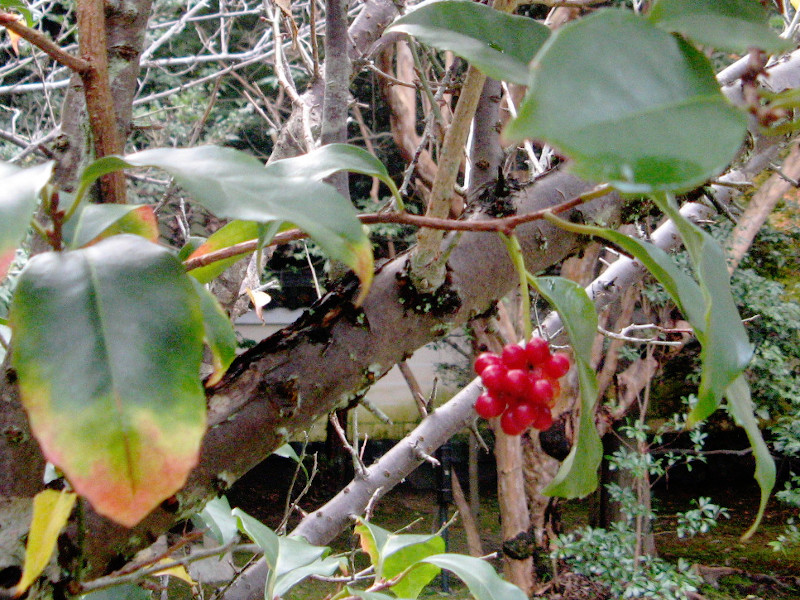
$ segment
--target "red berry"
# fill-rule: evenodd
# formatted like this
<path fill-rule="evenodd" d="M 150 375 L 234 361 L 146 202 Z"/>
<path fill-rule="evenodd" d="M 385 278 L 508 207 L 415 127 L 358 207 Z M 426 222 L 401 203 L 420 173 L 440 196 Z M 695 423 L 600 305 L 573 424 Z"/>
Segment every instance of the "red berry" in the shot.
<path fill-rule="evenodd" d="M 536 429 L 542 431 L 549 429 L 552 425 L 553 421 L 552 414 L 549 408 L 542 406 L 536 406 L 536 414 L 532 423 L 532 426 Z"/>
<path fill-rule="evenodd" d="M 554 398 L 554 391 L 552 383 L 548 379 L 542 378 L 543 379 L 538 379 L 533 382 L 531 388 L 531 399 L 538 404 L 543 405 L 550 406 Z"/>
<path fill-rule="evenodd" d="M 542 338 L 538 337 L 534 337 L 526 344 L 525 349 L 529 363 L 533 366 L 540 365 L 549 359 L 551 355 L 548 342 Z"/>
<path fill-rule="evenodd" d="M 489 352 L 484 352 L 479 355 L 476 359 L 474 363 L 474 369 L 476 374 L 480 375 L 487 366 L 494 364 L 501 364 L 501 358 L 497 354 Z"/>
<path fill-rule="evenodd" d="M 481 378 L 483 383 L 486 388 L 493 392 L 505 392 L 507 389 L 507 368 L 502 364 L 494 364 L 486 367 L 481 374 Z"/>
<path fill-rule="evenodd" d="M 495 397 L 487 393 L 484 393 L 479 396 L 475 403 L 475 409 L 478 415 L 485 419 L 493 418 L 501 415 L 505 409 L 506 403 L 501 399 Z"/>
<path fill-rule="evenodd" d="M 526 352 L 523 347 L 513 344 L 509 344 L 503 348 L 502 355 L 502 363 L 509 369 L 526 369 L 528 366 L 528 360 Z"/>
<path fill-rule="evenodd" d="M 501 417 L 500 422 L 502 430 L 508 435 L 519 435 L 527 429 L 528 429 L 536 417 L 536 412 L 532 405 L 525 403 L 521 403 L 507 409 Z"/>
<path fill-rule="evenodd" d="M 561 395 L 561 386 L 559 381 L 555 379 L 549 379 L 550 382 L 553 388 L 553 399 L 551 405 L 551 407 L 555 404 L 555 400 Z"/>
<path fill-rule="evenodd" d="M 548 376 L 556 379 L 562 377 L 569 371 L 570 365 L 570 360 L 567 354 L 562 352 L 557 352 L 550 357 L 542 366 L 544 373 Z"/>
<path fill-rule="evenodd" d="M 507 372 L 507 392 L 511 395 L 520 398 L 526 397 L 530 394 L 531 388 L 530 380 L 527 371 L 519 369 L 512 369 Z"/>

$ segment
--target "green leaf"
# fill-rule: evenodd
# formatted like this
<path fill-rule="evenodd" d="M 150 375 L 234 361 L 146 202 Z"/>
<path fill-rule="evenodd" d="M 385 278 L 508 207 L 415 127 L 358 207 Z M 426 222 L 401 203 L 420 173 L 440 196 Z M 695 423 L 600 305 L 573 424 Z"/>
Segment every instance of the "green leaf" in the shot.
<path fill-rule="evenodd" d="M 158 225 L 152 206 L 148 205 L 92 204 L 86 204 L 75 219 L 74 229 L 67 240 L 69 247 L 73 249 L 85 246 L 95 241 L 123 233 L 138 235 L 153 242 L 158 240 Z"/>
<path fill-rule="evenodd" d="M 195 248 L 184 260 L 188 258 L 195 258 L 247 241 L 257 239 L 259 231 L 259 224 L 252 221 L 233 220 L 216 231 L 206 240 Z M 220 275 L 231 266 L 243 258 L 243 255 L 237 255 L 232 257 L 214 262 L 208 265 L 190 270 L 189 274 L 201 283 L 209 283 Z"/>
<path fill-rule="evenodd" d="M 238 531 L 238 523 L 237 518 L 233 516 L 231 507 L 228 500 L 224 495 L 213 499 L 206 503 L 202 511 L 193 516 L 192 520 L 197 527 L 208 529 L 209 532 L 219 544 L 227 544 L 234 540 Z"/>
<path fill-rule="evenodd" d="M 756 0 L 656 0 L 648 13 L 649 20 L 659 27 L 671 33 L 679 33 L 698 43 L 733 52 L 745 53 L 752 47 L 760 48 L 771 53 L 789 51 L 793 46 L 788 40 L 783 39 L 768 26 L 769 15 L 762 3 Z"/>
<path fill-rule="evenodd" d="M 438 535 L 430 535 L 396 534 L 390 536 L 384 549 L 383 578 L 390 579 L 417 564 L 424 558 L 445 552 L 446 548 L 443 538 Z M 390 588 L 397 597 L 415 600 L 419 594 L 440 572 L 440 568 L 430 564 L 421 564 L 406 573 L 395 585 Z"/>
<path fill-rule="evenodd" d="M 504 134 L 511 140 L 533 138 L 551 143 L 573 159 L 572 171 L 583 178 L 609 182 L 623 192 L 642 193 L 657 190 L 684 190 L 696 187 L 725 168 L 738 151 L 746 131 L 746 116 L 730 105 L 721 93 L 709 61 L 689 44 L 650 24 L 646 19 L 627 12 L 608 9 L 559 28 L 535 57 L 530 68 L 530 90 L 521 107 L 517 118 L 509 124 Z"/>
<path fill-rule="evenodd" d="M 441 554 L 426 558 L 422 561 L 450 571 L 457 575 L 467 586 L 473 597 L 477 600 L 526 600 L 527 596 L 520 588 L 502 579 L 487 562 L 477 558 L 456 554 Z"/>
<path fill-rule="evenodd" d="M 423 3 L 405 15 L 397 19 L 387 30 L 407 33 L 425 44 L 442 50 L 451 51 L 474 65 L 489 77 L 523 85 L 528 83 L 527 67 L 529 62 L 548 38 L 550 31 L 547 27 L 530 18 L 511 15 L 469 0 L 443 0 Z"/>
<path fill-rule="evenodd" d="M 577 283 L 558 277 L 547 277 L 537 278 L 529 275 L 529 282 L 545 300 L 553 306 L 560 316 L 570 340 L 579 380 L 581 403 L 579 426 L 575 442 L 569 454 L 562 464 L 554 479 L 542 493 L 548 495 L 568 498 L 583 497 L 595 490 L 598 483 L 597 470 L 602 459 L 602 445 L 594 421 L 595 407 L 599 391 L 595 373 L 591 365 L 591 351 L 598 324 L 594 306 L 583 288 Z"/>
<path fill-rule="evenodd" d="M 212 293 L 196 280 L 191 279 L 200 301 L 204 325 L 204 339 L 209 348 L 212 358 L 213 372 L 205 382 L 206 388 L 218 383 L 234 359 L 238 345 L 234 327 L 224 310 Z"/>
<path fill-rule="evenodd" d="M 392 533 L 370 522 L 358 517 L 357 519 L 359 523 L 354 529 L 355 534 L 359 536 L 361 549 L 368 554 L 377 576 L 382 576 L 382 569 L 384 557 L 382 551 L 390 535 Z"/>
<path fill-rule="evenodd" d="M 275 571 L 276 575 L 272 589 L 265 594 L 265 598 L 281 597 L 292 587 L 307 577 L 314 574 L 329 575 L 336 571 L 340 564 L 339 558 L 335 557 L 326 560 L 325 556 L 329 553 L 329 548 L 311 545 L 305 539 L 294 537 L 280 537 L 279 557 Z"/>
<path fill-rule="evenodd" d="M 373 258 L 371 246 L 365 230 L 358 219 L 353 205 L 331 187 L 319 181 L 305 177 L 282 177 L 279 168 L 270 171 L 255 158 L 237 150 L 213 146 L 202 146 L 188 149 L 153 149 L 129 155 L 123 159 L 118 157 L 104 157 L 91 164 L 82 175 L 80 192 L 103 174 L 126 167 L 141 166 L 157 167 L 165 171 L 198 202 L 219 217 L 264 223 L 274 221 L 287 221 L 293 223 L 312 237 L 330 257 L 342 261 L 354 270 L 362 282 L 361 294 L 356 302 L 360 302 L 368 290 L 373 274 Z"/>
<path fill-rule="evenodd" d="M 756 463 L 755 472 L 755 478 L 759 485 L 761 492 L 759 509 L 753 524 L 742 536 L 742 540 L 749 539 L 757 529 L 763 517 L 771 492 L 774 487 L 776 479 L 776 466 L 759 428 L 755 416 L 749 388 L 744 376 L 739 376 L 726 390 L 729 410 L 736 421 L 745 431 L 753 451 Z"/>
<path fill-rule="evenodd" d="M 38 577 L 49 563 L 55 549 L 59 534 L 67 522 L 77 499 L 76 493 L 46 489 L 34 495 L 33 504 L 33 515 L 26 545 L 26 551 L 22 577 L 15 590 L 17 596 L 23 594 Z"/>
<path fill-rule="evenodd" d="M 238 518 L 240 530 L 251 538 L 264 552 L 264 557 L 269 570 L 265 588 L 265 600 L 269 600 L 284 593 L 295 584 L 310 574 L 332 572 L 340 565 L 337 558 L 335 567 L 331 561 L 321 561 L 330 550 L 326 547 L 313 546 L 302 538 L 279 537 L 269 528 L 240 509 L 236 508 L 231 513 Z"/>
<path fill-rule="evenodd" d="M 360 538 L 362 549 L 369 555 L 377 577 L 384 579 L 390 579 L 417 563 L 424 557 L 440 553 L 445 549 L 443 540 L 439 535 L 395 534 L 360 518 L 359 523 L 355 528 L 355 532 Z M 424 565 L 409 572 L 392 589 L 397 596 L 415 599 L 419 593 L 438 573 L 438 569 L 430 565 Z"/>
<path fill-rule="evenodd" d="M 19 168 L 7 163 L 0 162 L 0 280 L 5 277 L 15 257 L 16 249 L 28 231 L 41 192 L 50 179 L 54 163 L 50 162 L 24 169 Z"/>
<path fill-rule="evenodd" d="M 680 234 L 691 260 L 703 297 L 704 315 L 701 323 L 692 322 L 701 345 L 702 370 L 697 404 L 690 413 L 687 423 L 691 426 L 705 419 L 715 411 L 726 390 L 742 373 L 751 359 L 753 351 L 731 292 L 730 279 L 724 250 L 712 236 L 683 216 L 672 198 L 658 193 L 652 197 L 661 210 L 672 220 Z"/>
<path fill-rule="evenodd" d="M 297 463 L 300 463 L 301 461 L 299 456 L 294 449 L 289 443 L 285 443 L 273 452 L 273 454 L 281 457 L 288 458 L 293 460 Z"/>
<path fill-rule="evenodd" d="M 346 594 L 348 596 L 353 596 L 367 600 L 396 600 L 396 597 L 378 592 L 372 592 L 356 589 L 349 586 L 345 586 Z"/>
<path fill-rule="evenodd" d="M 197 461 L 201 439 L 205 431 L 205 396 L 198 374 L 202 353 L 202 317 L 195 292 L 180 263 L 169 251 L 134 235 L 113 236 L 83 250 L 36 255 L 20 275 L 9 318 L 15 335 L 11 361 L 18 374 L 21 394 L 33 431 L 46 458 L 62 470 L 76 491 L 87 498 L 99 513 L 131 528 L 158 504 L 178 490 Z"/>
<path fill-rule="evenodd" d="M 266 172 L 280 177 L 305 178 L 320 181 L 335 173 L 342 171 L 348 171 L 376 178 L 386 184 L 402 209 L 402 200 L 395 184 L 389 175 L 385 165 L 373 155 L 364 149 L 352 145 L 335 143 L 323 146 L 306 154 L 273 162 L 266 166 Z"/>

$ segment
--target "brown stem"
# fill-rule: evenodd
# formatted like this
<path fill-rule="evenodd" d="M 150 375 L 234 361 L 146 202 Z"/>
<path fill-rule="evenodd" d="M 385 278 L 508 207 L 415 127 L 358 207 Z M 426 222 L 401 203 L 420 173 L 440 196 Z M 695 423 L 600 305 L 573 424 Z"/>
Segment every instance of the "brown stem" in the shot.
<path fill-rule="evenodd" d="M 571 209 L 590 200 L 596 199 L 606 195 L 612 191 L 608 186 L 598 186 L 597 188 L 552 207 L 517 216 L 500 218 L 483 221 L 464 221 L 415 215 L 407 213 L 382 213 L 359 215 L 360 221 L 365 224 L 395 223 L 448 231 L 495 232 L 511 233 L 516 227 L 532 221 L 543 219 L 546 213 L 558 214 Z M 199 268 L 221 260 L 256 251 L 258 240 L 248 240 L 217 251 L 185 260 L 184 265 L 187 271 Z M 278 245 L 305 238 L 307 234 L 296 229 L 277 234 L 269 245 Z"/>
<path fill-rule="evenodd" d="M 64 50 L 45 35 L 34 29 L 28 27 L 18 20 L 18 16 L 12 13 L 0 11 L 0 24 L 23 39 L 40 49 L 53 59 L 76 73 L 83 73 L 91 68 L 90 63 L 82 58 L 74 56 Z"/>
<path fill-rule="evenodd" d="M 78 0 L 77 5 L 77 14 L 80 55 L 91 67 L 79 73 L 83 83 L 87 109 L 95 146 L 95 155 L 99 157 L 122 153 L 123 147 L 114 109 L 114 101 L 110 90 L 105 22 L 105 10 L 103 0 Z M 125 203 L 125 181 L 123 172 L 116 172 L 105 176 L 100 181 L 102 202 L 111 203 Z"/>

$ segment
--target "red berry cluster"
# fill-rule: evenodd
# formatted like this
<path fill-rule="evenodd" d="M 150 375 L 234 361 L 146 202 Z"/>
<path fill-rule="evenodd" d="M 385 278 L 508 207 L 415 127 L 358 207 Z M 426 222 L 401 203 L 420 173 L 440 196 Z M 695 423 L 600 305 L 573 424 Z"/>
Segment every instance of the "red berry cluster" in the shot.
<path fill-rule="evenodd" d="M 507 435 L 519 435 L 531 426 L 539 430 L 547 430 L 553 424 L 551 409 L 560 390 L 558 379 L 566 374 L 570 367 L 570 360 L 567 354 L 562 352 L 551 353 L 548 342 L 535 336 L 526 346 L 506 345 L 500 355 L 489 352 L 481 353 L 476 359 L 474 365 L 475 372 L 480 376 L 487 391 L 476 400 L 475 410 L 481 417 L 488 419 L 500 416 L 500 426 Z"/>

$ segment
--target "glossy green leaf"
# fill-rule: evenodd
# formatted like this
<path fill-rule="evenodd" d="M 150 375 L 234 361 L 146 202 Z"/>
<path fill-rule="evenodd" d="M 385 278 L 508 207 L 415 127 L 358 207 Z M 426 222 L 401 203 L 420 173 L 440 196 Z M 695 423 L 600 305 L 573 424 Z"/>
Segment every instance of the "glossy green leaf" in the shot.
<path fill-rule="evenodd" d="M 202 353 L 202 317 L 197 296 L 181 265 L 169 251 L 136 236 L 122 234 L 81 250 L 40 254 L 31 259 L 19 279 L 10 315 L 15 342 L 11 360 L 18 374 L 21 394 L 33 431 L 46 458 L 62 470 L 76 491 L 87 498 L 98 512 L 131 528 L 158 504 L 178 490 L 197 461 L 201 439 L 205 431 L 205 396 L 198 374 Z"/>
<path fill-rule="evenodd" d="M 206 503 L 202 511 L 192 517 L 192 521 L 196 527 L 203 529 L 207 529 L 210 535 L 220 544 L 227 544 L 231 542 L 236 538 L 238 531 L 238 523 L 237 518 L 233 516 L 231 507 L 228 500 L 224 495 L 213 499 Z"/>
<path fill-rule="evenodd" d="M 560 219 L 552 215 L 547 215 L 546 219 L 561 228 L 578 234 L 598 237 L 611 242 L 638 259 L 659 282 L 697 332 L 702 334 L 705 330 L 704 318 L 705 314 L 703 294 L 697 282 L 681 269 L 670 255 L 649 242 L 627 236 L 613 229 L 579 224 Z"/>
<path fill-rule="evenodd" d="M 702 324 L 696 328 L 696 334 L 701 344 L 701 355 L 702 369 L 697 403 L 688 418 L 688 425 L 692 426 L 710 416 L 717 408 L 726 390 L 742 373 L 751 359 L 753 351 L 731 292 L 730 279 L 724 250 L 711 235 L 681 215 L 677 205 L 671 197 L 660 194 L 652 197 L 661 210 L 672 220 L 680 234 L 691 260 L 704 300 L 703 304 L 704 310 Z"/>
<path fill-rule="evenodd" d="M 359 522 L 354 531 L 360 538 L 362 549 L 369 555 L 377 577 L 384 579 L 391 579 L 428 556 L 440 553 L 445 549 L 443 540 L 439 535 L 394 534 L 372 523 L 359 518 Z M 416 598 L 419 593 L 438 573 L 438 569 L 431 565 L 423 565 L 404 576 L 397 585 L 392 587 L 392 591 L 397 595 L 404 598 Z"/>
<path fill-rule="evenodd" d="M 331 575 L 340 567 L 340 559 L 336 557 L 326 558 L 330 548 L 311 545 L 303 538 L 289 537 L 281 537 L 279 557 L 273 586 L 264 597 L 269 598 L 282 597 L 295 585 L 310 575 Z"/>
<path fill-rule="evenodd" d="M 542 24 L 530 18 L 512 15 L 496 10 L 486 5 L 468 0 L 438 0 L 423 3 L 394 22 L 387 30 L 407 33 L 427 45 L 443 50 L 451 51 L 474 65 L 490 77 L 524 85 L 528 83 L 528 64 L 550 35 L 550 30 Z"/>
<path fill-rule="evenodd" d="M 420 564 L 413 569 L 409 568 L 418 564 L 423 559 L 429 556 L 440 554 L 446 551 L 444 539 L 438 535 L 397 534 L 390 537 L 384 549 L 383 577 L 389 580 L 406 570 L 410 569 L 396 584 L 390 588 L 397 597 L 415 600 L 423 589 L 440 573 L 440 568 L 431 564 Z"/>
<path fill-rule="evenodd" d="M 354 529 L 355 534 L 359 536 L 360 543 L 362 550 L 368 554 L 378 576 L 381 576 L 384 557 L 382 551 L 387 541 L 392 534 L 388 531 L 374 524 L 359 517 L 357 520 L 359 523 Z"/>
<path fill-rule="evenodd" d="M 4 278 L 15 257 L 16 249 L 27 233 L 42 190 L 50 179 L 54 163 L 50 162 L 28 168 L 22 169 L 9 164 L 0 162 L 0 279 Z"/>
<path fill-rule="evenodd" d="M 289 221 L 310 235 L 331 258 L 338 259 L 352 268 L 362 281 L 362 290 L 357 302 L 362 300 L 371 283 L 373 272 L 373 258 L 371 246 L 365 230 L 358 219 L 353 205 L 330 186 L 311 178 L 282 176 L 277 168 L 270 171 L 252 156 L 236 150 L 213 146 L 202 146 L 188 149 L 152 149 L 129 155 L 122 159 L 118 157 L 103 157 L 86 168 L 81 179 L 81 191 L 102 175 L 125 167 L 144 166 L 157 167 L 165 171 L 198 202 L 219 217 L 259 222 Z"/>
<path fill-rule="evenodd" d="M 759 485 L 761 493 L 758 513 L 752 525 L 742 537 L 743 540 L 749 539 L 757 529 L 763 517 L 771 492 L 774 487 L 776 479 L 776 466 L 769 449 L 764 440 L 756 419 L 748 385 L 743 375 L 739 376 L 726 390 L 729 411 L 736 421 L 745 431 L 751 445 L 756 463 L 755 472 L 755 478 Z"/>
<path fill-rule="evenodd" d="M 505 136 L 513 140 L 532 138 L 551 143 L 575 161 L 571 169 L 582 178 L 610 183 L 623 192 L 640 193 L 656 190 L 685 190 L 698 186 L 727 166 L 738 151 L 746 131 L 746 116 L 729 104 L 721 93 L 709 61 L 689 44 L 654 26 L 642 17 L 624 11 L 608 9 L 566 25 L 556 31 L 531 63 L 528 93 L 515 120 L 506 129 Z"/>
<path fill-rule="evenodd" d="M 264 554 L 265 560 L 271 571 L 274 571 L 278 561 L 279 553 L 279 538 L 271 529 L 259 521 L 238 508 L 232 509 L 232 515 L 237 518 L 239 530 L 246 535 L 256 544 L 260 547 Z"/>
<path fill-rule="evenodd" d="M 520 588 L 502 579 L 486 561 L 465 555 L 455 554 L 441 554 L 424 558 L 422 562 L 432 564 L 452 572 L 460 578 L 467 586 L 473 597 L 477 600 L 526 600 L 527 596 Z"/>
<path fill-rule="evenodd" d="M 765 7 L 757 0 L 656 0 L 650 9 L 648 15 L 649 20 L 659 27 L 669 32 L 679 33 L 699 43 L 723 50 L 734 52 L 745 53 L 752 47 L 760 48 L 771 53 L 787 51 L 794 47 L 790 42 L 782 38 L 768 26 L 769 15 Z"/>
<path fill-rule="evenodd" d="M 279 177 L 304 178 L 320 181 L 335 173 L 342 171 L 348 171 L 376 178 L 385 183 L 402 208 L 402 200 L 395 184 L 389 175 L 385 166 L 380 160 L 363 148 L 347 144 L 334 143 L 326 145 L 300 156 L 279 160 L 266 165 L 266 171 Z"/>
<path fill-rule="evenodd" d="M 82 247 L 105 238 L 124 233 L 138 235 L 153 242 L 157 241 L 159 235 L 157 221 L 151 205 L 88 204 L 83 207 L 75 218 L 75 226 L 68 241 L 69 247 L 73 249 Z"/>
<path fill-rule="evenodd" d="M 214 232 L 206 241 L 197 246 L 186 258 L 195 258 L 247 241 L 257 239 L 259 230 L 259 224 L 252 221 L 233 220 Z M 238 261 L 242 259 L 245 255 L 237 255 L 233 257 L 214 262 L 208 265 L 190 270 L 189 274 L 198 281 L 202 283 L 209 283 Z"/>
<path fill-rule="evenodd" d="M 212 293 L 203 285 L 192 279 L 195 290 L 200 300 L 201 309 L 203 314 L 204 330 L 204 339 L 211 353 L 213 371 L 204 384 L 208 387 L 218 383 L 235 357 L 238 344 L 234 327 L 227 314 Z"/>
<path fill-rule="evenodd" d="M 264 552 L 264 557 L 269 569 L 264 594 L 266 600 L 282 595 L 295 584 L 311 574 L 333 573 L 338 567 L 338 562 L 323 560 L 329 551 L 327 547 L 313 546 L 302 538 L 279 537 L 269 528 L 240 509 L 236 508 L 231 513 L 238 518 L 240 531 L 248 535 Z"/>
<path fill-rule="evenodd" d="M 594 422 L 595 407 L 598 397 L 598 386 L 595 372 L 591 365 L 591 351 L 598 324 L 594 306 L 583 288 L 577 283 L 558 277 L 547 277 L 537 278 L 529 275 L 529 282 L 537 291 L 559 314 L 569 338 L 579 379 L 581 406 L 578 431 L 572 449 L 553 480 L 542 492 L 547 495 L 569 498 L 583 497 L 595 490 L 598 483 L 597 470 L 602 459 L 602 444 Z"/>

